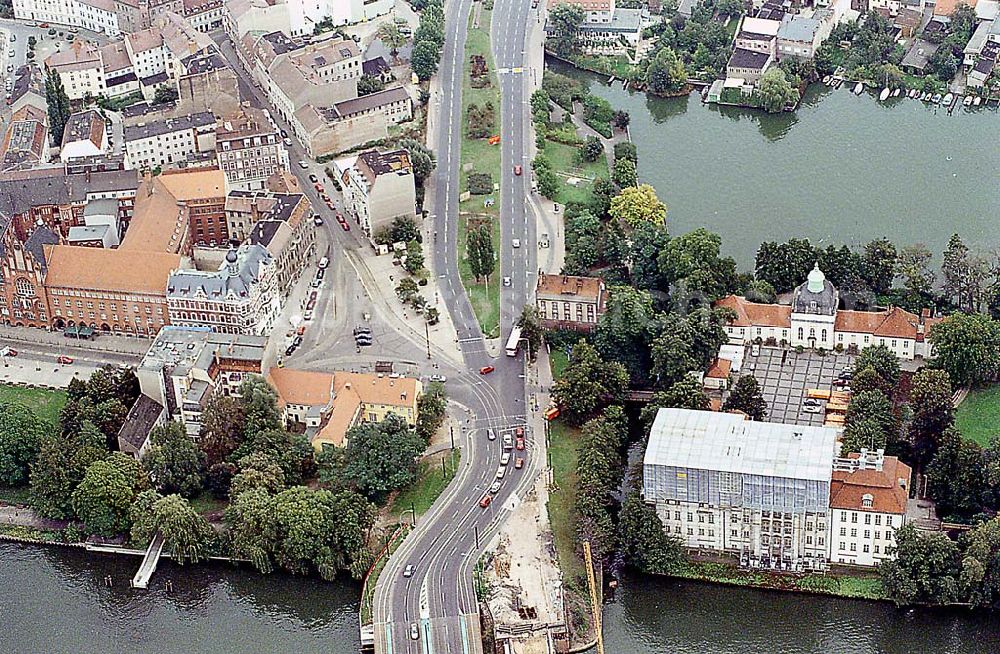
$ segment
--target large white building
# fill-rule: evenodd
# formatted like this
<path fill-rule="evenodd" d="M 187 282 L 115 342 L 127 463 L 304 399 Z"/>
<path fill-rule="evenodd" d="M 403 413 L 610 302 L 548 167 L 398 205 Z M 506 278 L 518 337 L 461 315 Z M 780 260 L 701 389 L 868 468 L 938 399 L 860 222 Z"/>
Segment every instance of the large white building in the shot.
<path fill-rule="evenodd" d="M 396 0 L 231 0 L 225 3 L 223 23 L 235 42 L 248 32 L 279 30 L 293 36 L 308 36 L 314 33 L 316 25 L 328 19 L 335 27 L 365 21 L 391 12 Z"/>
<path fill-rule="evenodd" d="M 415 184 L 412 164 L 408 152 L 402 149 L 389 152 L 371 150 L 360 153 L 341 175 L 341 181 L 346 208 L 370 239 L 381 229 L 390 226 L 396 218 L 415 218 Z"/>
<path fill-rule="evenodd" d="M 125 127 L 124 132 L 125 147 L 130 161 L 136 168 L 147 170 L 173 166 L 198 159 L 200 154 L 214 153 L 216 144 L 216 117 L 210 112 L 199 112 L 190 115 L 151 121 Z"/>
<path fill-rule="evenodd" d="M 666 532 L 690 548 L 736 555 L 744 566 L 795 570 L 823 570 L 829 563 L 872 566 L 895 555 L 895 533 L 906 521 L 911 468 L 880 451 L 855 453 L 845 458 L 837 457 L 836 432 L 833 428 L 750 421 L 740 414 L 661 408 L 651 429 L 643 467 L 643 499 L 654 506 Z"/>
<path fill-rule="evenodd" d="M 836 430 L 829 428 L 746 421 L 743 415 L 679 409 L 660 409 L 652 426 L 643 466 L 643 487 L 645 500 L 654 505 L 666 531 L 681 540 L 686 547 L 732 553 L 749 565 L 799 570 L 823 569 L 828 562 L 829 506 L 832 464 L 836 451 Z"/>
<path fill-rule="evenodd" d="M 730 308 L 737 316 L 726 328 L 730 343 L 741 344 L 752 341 L 780 343 L 811 348 L 838 349 L 857 351 L 873 345 L 885 345 L 901 359 L 932 356 L 931 345 L 927 339 L 931 326 L 940 320 L 930 316 L 926 311 L 920 316 L 894 306 L 881 311 L 863 311 L 839 309 L 840 297 L 836 287 L 827 279 L 817 265 L 808 276 L 808 281 L 795 289 L 791 305 L 753 303 L 740 296 L 731 295 L 716 302 L 714 306 Z"/>
<path fill-rule="evenodd" d="M 113 0 L 13 0 L 12 4 L 15 18 L 19 19 L 78 27 L 110 36 L 118 36 L 122 31 L 119 24 L 119 16 Z"/>

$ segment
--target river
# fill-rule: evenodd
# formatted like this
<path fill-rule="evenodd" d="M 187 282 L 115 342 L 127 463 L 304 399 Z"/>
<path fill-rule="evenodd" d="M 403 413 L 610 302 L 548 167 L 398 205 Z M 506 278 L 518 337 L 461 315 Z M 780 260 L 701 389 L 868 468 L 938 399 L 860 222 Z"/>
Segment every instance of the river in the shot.
<path fill-rule="evenodd" d="M 774 115 L 737 108 L 702 104 L 698 95 L 659 100 L 623 90 L 620 82 L 609 88 L 604 79 L 549 60 L 551 69 L 590 81 L 591 91 L 631 114 L 630 134 L 638 149 L 640 180 L 652 184 L 669 209 L 668 224 L 674 234 L 705 227 L 722 235 L 724 251 L 748 269 L 760 242 L 806 236 L 814 242 L 858 245 L 885 235 L 899 245 L 923 242 L 939 255 L 952 233 L 959 232 L 967 242 L 989 248 L 999 244 L 995 234 L 1000 220 L 1000 115 L 995 108 L 967 109 L 959 105 L 951 117 L 943 110 L 901 97 L 882 105 L 867 93 L 857 97 L 845 88 L 836 91 L 818 83 L 810 86 L 798 111 Z"/>

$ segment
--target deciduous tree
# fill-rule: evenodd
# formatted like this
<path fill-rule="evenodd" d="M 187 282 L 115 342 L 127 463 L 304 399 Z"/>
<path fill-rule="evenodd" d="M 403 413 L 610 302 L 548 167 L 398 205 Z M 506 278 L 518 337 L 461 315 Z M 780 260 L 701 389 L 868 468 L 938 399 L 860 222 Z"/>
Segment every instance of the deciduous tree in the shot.
<path fill-rule="evenodd" d="M 416 462 L 425 446 L 423 440 L 406 424 L 405 420 L 393 413 L 380 423 L 365 423 L 350 429 L 346 437 L 348 441 L 344 474 L 358 490 L 374 501 L 383 502 L 390 493 L 412 483 L 416 475 Z"/>
<path fill-rule="evenodd" d="M 141 493 L 132 507 L 131 515 L 132 525 L 132 541 L 139 543 L 148 543 L 158 531 L 162 534 L 164 541 L 164 550 L 169 552 L 174 562 L 182 565 L 187 561 L 195 563 L 207 557 L 210 545 L 215 537 L 215 532 L 205 519 L 197 513 L 183 497 L 175 494 L 161 497 L 150 489 Z"/>
<path fill-rule="evenodd" d="M 723 407 L 724 411 L 737 410 L 742 411 L 752 420 L 761 421 L 767 416 L 768 406 L 762 395 L 758 382 L 752 375 L 745 375 L 739 378 L 727 397 Z"/>
<path fill-rule="evenodd" d="M 683 546 L 678 540 L 667 535 L 663 525 L 654 508 L 645 503 L 636 490 L 627 495 L 622 507 L 619 519 L 619 539 L 626 561 L 640 572 L 656 574 L 669 574 L 685 561 L 686 557 Z"/>
<path fill-rule="evenodd" d="M 604 362 L 590 344 L 582 339 L 574 345 L 569 363 L 560 379 L 556 381 L 552 390 L 554 398 L 560 407 L 562 416 L 569 424 L 579 426 L 597 414 L 610 404 L 620 402 L 627 391 L 628 377 L 626 370 L 619 362 Z"/>
<path fill-rule="evenodd" d="M 137 493 L 147 488 L 149 484 L 146 474 L 135 460 L 124 454 L 115 452 L 111 454 L 108 458 L 94 462 L 87 469 L 81 481 L 72 495 L 72 502 L 75 514 L 82 520 L 88 532 L 109 536 L 125 532 L 130 528 L 129 509 Z"/>
<path fill-rule="evenodd" d="M 621 193 L 612 199 L 609 213 L 613 219 L 618 220 L 633 228 L 641 222 L 650 222 L 654 224 L 664 224 L 667 214 L 667 207 L 657 196 L 654 188 L 646 183 L 635 187 L 631 186 L 622 189 Z"/>
<path fill-rule="evenodd" d="M 963 439 L 960 433 L 954 428 L 949 428 L 941 435 L 937 451 L 927 468 L 927 493 L 937 504 L 937 514 L 943 518 L 966 519 L 983 511 L 988 488 L 985 472 L 985 462 L 982 448 L 975 442 Z"/>
<path fill-rule="evenodd" d="M 19 403 L 3 402 L 0 406 L 0 485 L 21 486 L 28 484 L 31 467 L 37 459 L 42 439 L 55 428 Z"/>
<path fill-rule="evenodd" d="M 941 436 L 954 422 L 954 409 L 950 379 L 946 371 L 925 368 L 916 373 L 911 380 L 910 401 L 912 416 L 909 426 L 909 435 L 917 461 L 922 464 L 929 462 L 937 450 L 938 442 Z"/>
<path fill-rule="evenodd" d="M 938 604 L 959 601 L 962 595 L 960 580 L 961 570 L 961 559 L 958 546 L 942 532 L 920 533 L 911 525 L 906 525 L 896 531 L 896 558 L 881 563 L 878 569 L 884 586 L 889 597 L 900 606 L 922 603 Z"/>
<path fill-rule="evenodd" d="M 935 354 L 933 365 L 946 371 L 953 382 L 962 385 L 982 383 L 996 378 L 998 366 L 1000 362 L 1000 326 L 986 315 L 956 313 L 949 316 L 931 328 L 930 338 Z"/>
<path fill-rule="evenodd" d="M 784 71 L 777 67 L 772 67 L 764 73 L 758 83 L 756 91 L 759 95 L 763 109 L 769 113 L 777 113 L 783 111 L 786 106 L 795 103 L 798 99 L 798 90 L 792 87 L 785 75 Z"/>
<path fill-rule="evenodd" d="M 683 88 L 687 80 L 687 74 L 683 61 L 671 47 L 661 47 L 650 61 L 646 74 L 646 81 L 649 92 L 660 95 L 675 93 Z"/>
<path fill-rule="evenodd" d="M 185 432 L 183 426 L 174 420 L 166 424 L 154 428 L 149 435 L 151 447 L 142 462 L 155 487 L 163 494 L 179 493 L 188 498 L 196 496 L 202 490 L 205 466 L 205 455 Z"/>

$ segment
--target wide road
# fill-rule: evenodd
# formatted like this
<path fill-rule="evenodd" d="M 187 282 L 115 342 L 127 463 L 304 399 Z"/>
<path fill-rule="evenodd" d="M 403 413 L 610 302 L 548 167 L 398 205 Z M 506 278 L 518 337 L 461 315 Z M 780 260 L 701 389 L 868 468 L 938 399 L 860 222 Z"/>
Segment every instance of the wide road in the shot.
<path fill-rule="evenodd" d="M 388 562 L 376 585 L 373 611 L 376 652 L 387 654 L 400 652 L 469 654 L 481 651 L 477 602 L 472 571 L 484 546 L 516 502 L 513 498 L 530 486 L 542 463 L 531 458 L 533 434 L 528 433 L 528 449 L 511 455 L 527 457 L 524 470 L 508 469 L 490 507 L 483 509 L 478 503 L 496 479 L 502 451 L 500 438 L 488 440 L 487 430 L 504 431 L 525 423 L 524 356 L 494 358 L 488 353 L 481 329 L 462 286 L 458 268 L 457 236 L 461 130 L 464 124 L 461 108 L 464 50 L 471 0 L 451 0 L 446 6 L 446 39 L 439 72 L 440 94 L 434 107 L 438 111 L 433 216 L 436 235 L 433 249 L 441 296 L 454 321 L 467 371 L 458 385 L 450 384 L 450 396 L 465 404 L 476 417 L 465 436 L 462 464 L 453 483 Z M 530 298 L 536 270 L 534 220 L 529 220 L 526 199 L 530 173 L 527 159 L 525 76 L 521 70 L 529 4 L 526 0 L 496 0 L 490 35 L 501 88 L 501 241 L 499 245 L 501 277 L 511 277 L 511 285 L 501 288 L 501 334 L 505 339 L 522 308 Z M 476 376 L 482 366 L 495 366 L 493 374 Z M 521 165 L 525 175 L 514 175 L 514 165 Z M 414 565 L 412 576 L 404 576 L 405 568 Z"/>

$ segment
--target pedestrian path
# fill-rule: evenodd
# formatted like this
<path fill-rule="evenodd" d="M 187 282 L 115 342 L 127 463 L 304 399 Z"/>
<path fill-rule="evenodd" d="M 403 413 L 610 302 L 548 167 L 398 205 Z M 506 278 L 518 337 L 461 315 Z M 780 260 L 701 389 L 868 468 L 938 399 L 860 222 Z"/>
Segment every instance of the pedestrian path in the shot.
<path fill-rule="evenodd" d="M 66 528 L 69 522 L 65 520 L 56 520 L 45 518 L 40 516 L 32 509 L 21 506 L 5 504 L 0 504 L 0 524 L 14 525 L 39 529 L 54 530 L 60 530 Z"/>
<path fill-rule="evenodd" d="M 36 328 L 0 325 L 0 342 L 13 342 L 28 343 L 38 346 L 48 345 L 56 349 L 69 347 L 79 349 L 130 355 L 143 356 L 148 349 L 151 343 L 150 339 L 133 337 L 119 336 L 108 334 L 97 335 L 92 339 L 78 339 L 65 337 L 61 332 L 52 332 Z"/>

